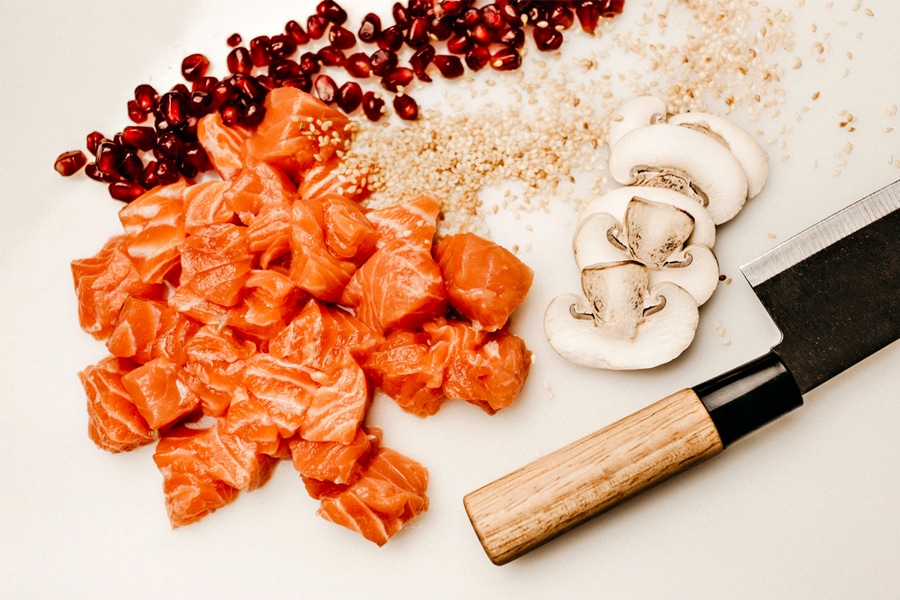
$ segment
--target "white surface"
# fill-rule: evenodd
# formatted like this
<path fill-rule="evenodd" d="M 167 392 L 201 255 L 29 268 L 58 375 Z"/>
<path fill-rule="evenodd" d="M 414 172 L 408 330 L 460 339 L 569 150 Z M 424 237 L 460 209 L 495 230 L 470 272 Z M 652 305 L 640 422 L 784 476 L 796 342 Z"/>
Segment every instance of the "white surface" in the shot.
<path fill-rule="evenodd" d="M 536 269 L 536 285 L 515 323 L 538 359 L 518 404 L 491 418 L 468 405 L 452 404 L 427 421 L 407 416 L 388 402 L 377 402 L 371 419 L 385 429 L 385 443 L 422 461 L 430 469 L 431 510 L 381 549 L 321 519 L 288 464 L 269 483 L 195 525 L 170 531 L 151 447 L 117 457 L 97 450 L 85 435 L 84 397 L 75 373 L 104 354 L 104 348 L 78 329 L 68 262 L 94 253 L 117 226 L 115 205 L 93 181 L 60 179 L 51 168 L 58 152 L 83 146 L 84 135 L 94 129 L 112 133 L 127 124 L 124 105 L 137 83 L 173 84 L 183 55 L 203 50 L 221 74 L 229 33 L 274 33 L 289 19 L 309 15 L 313 1 L 275 2 L 261 15 L 248 3 L 86 1 L 54 4 L 6 0 L 0 6 L 0 128 L 0 228 L 0 354 L 0 598 L 237 597 L 543 598 L 558 597 L 663 598 L 900 598 L 900 438 L 899 347 L 897 343 L 809 394 L 804 407 L 742 441 L 716 458 L 501 569 L 488 562 L 468 522 L 460 499 L 474 488 L 666 395 L 760 355 L 778 338 L 737 268 L 784 238 L 900 176 L 888 158 L 900 158 L 900 118 L 884 111 L 900 101 L 900 8 L 892 1 L 834 2 L 759 2 L 794 11 L 795 50 L 783 56 L 785 100 L 781 116 L 746 125 L 788 142 L 784 149 L 769 145 L 771 177 L 762 194 L 720 232 L 716 248 L 724 273 L 735 278 L 702 309 L 699 335 L 690 350 L 672 365 L 644 373 L 587 372 L 556 358 L 543 339 L 538 323 L 546 302 L 572 280 L 569 240 L 574 222 L 572 211 L 490 223 L 498 240 L 530 248 L 519 255 Z M 616 28 L 633 29 L 644 2 L 629 0 Z M 817 64 L 810 45 L 825 38 L 830 45 L 825 64 Z M 838 126 L 845 108 L 856 116 L 856 132 Z M 833 175 L 847 141 L 854 147 L 838 177 Z M 803 57 L 804 69 L 791 70 L 793 56 Z M 604 42 L 572 37 L 580 44 Z"/>

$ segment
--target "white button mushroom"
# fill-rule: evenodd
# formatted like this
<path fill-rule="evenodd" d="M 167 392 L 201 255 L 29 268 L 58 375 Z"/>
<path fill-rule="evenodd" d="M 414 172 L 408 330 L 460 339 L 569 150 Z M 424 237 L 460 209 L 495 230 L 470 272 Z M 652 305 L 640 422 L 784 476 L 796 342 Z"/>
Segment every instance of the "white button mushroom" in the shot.
<path fill-rule="evenodd" d="M 665 121 L 666 117 L 666 108 L 662 100 L 653 96 L 640 96 L 622 103 L 615 111 L 610 122 L 607 139 L 610 147 L 614 146 L 622 136 L 639 127 Z"/>

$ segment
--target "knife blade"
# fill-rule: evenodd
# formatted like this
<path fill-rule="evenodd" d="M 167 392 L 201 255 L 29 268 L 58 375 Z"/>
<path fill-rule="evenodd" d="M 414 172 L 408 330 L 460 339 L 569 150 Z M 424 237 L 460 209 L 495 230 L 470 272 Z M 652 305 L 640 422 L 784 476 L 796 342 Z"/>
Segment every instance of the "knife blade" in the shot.
<path fill-rule="evenodd" d="M 900 337 L 900 254 L 895 247 L 900 238 L 900 180 L 871 194 L 787 240 L 740 269 L 782 334 L 781 341 L 763 356 L 698 385 L 682 390 L 579 440 L 572 443 L 464 496 L 464 506 L 473 528 L 492 563 L 503 565 L 637 494 L 717 454 L 742 437 L 803 404 L 804 394 Z"/>

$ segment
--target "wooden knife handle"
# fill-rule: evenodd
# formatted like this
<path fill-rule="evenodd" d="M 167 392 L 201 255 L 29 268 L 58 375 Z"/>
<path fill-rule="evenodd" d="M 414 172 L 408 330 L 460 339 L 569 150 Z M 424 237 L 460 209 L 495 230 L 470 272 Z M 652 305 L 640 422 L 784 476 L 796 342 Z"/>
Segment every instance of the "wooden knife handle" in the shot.
<path fill-rule="evenodd" d="M 513 472 L 465 496 L 464 504 L 470 520 L 491 562 L 502 565 L 650 487 L 715 455 L 741 437 L 802 404 L 802 393 L 778 355 L 771 353 L 692 388 L 678 392 Z"/>
<path fill-rule="evenodd" d="M 483 547 L 493 563 L 500 565 L 512 560 L 577 525 L 652 486 L 720 452 L 723 446 L 709 413 L 695 393 L 688 389 L 670 396 L 513 472 L 467 495 L 464 499 L 466 510 Z"/>

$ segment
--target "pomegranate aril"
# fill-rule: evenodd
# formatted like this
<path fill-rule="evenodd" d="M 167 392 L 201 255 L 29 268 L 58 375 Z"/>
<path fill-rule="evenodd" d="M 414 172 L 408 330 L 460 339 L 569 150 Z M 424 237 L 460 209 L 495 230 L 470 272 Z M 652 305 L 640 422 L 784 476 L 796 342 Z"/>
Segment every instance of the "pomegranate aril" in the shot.
<path fill-rule="evenodd" d="M 324 36 L 328 25 L 328 21 L 320 15 L 316 14 L 307 18 L 307 27 L 306 29 L 307 33 L 311 39 L 319 39 Z"/>
<path fill-rule="evenodd" d="M 436 55 L 432 61 L 438 69 L 443 77 L 450 79 L 456 78 L 462 76 L 464 73 L 464 67 L 462 62 L 457 56 L 449 55 Z"/>
<path fill-rule="evenodd" d="M 212 165 L 207 154 L 201 145 L 194 141 L 193 143 L 186 145 L 182 152 L 181 158 L 185 162 L 193 166 L 199 171 L 206 171 L 211 169 Z"/>
<path fill-rule="evenodd" d="M 499 71 L 503 71 L 514 70 L 521 66 L 521 56 L 515 48 L 504 47 L 499 49 L 491 55 L 490 62 L 492 68 Z"/>
<path fill-rule="evenodd" d="M 55 170 L 61 175 L 67 177 L 73 175 L 82 169 L 87 163 L 86 155 L 81 150 L 75 150 L 62 153 L 56 159 L 54 165 Z"/>
<path fill-rule="evenodd" d="M 410 21 L 410 17 L 406 8 L 399 2 L 395 2 L 392 7 L 392 16 L 395 24 L 401 28 L 408 28 Z"/>
<path fill-rule="evenodd" d="M 226 41 L 227 45 L 232 48 L 238 46 L 242 41 L 242 36 L 238 33 L 234 33 L 228 37 Z"/>
<path fill-rule="evenodd" d="M 409 61 L 416 77 L 420 80 L 426 82 L 432 82 L 431 78 L 426 72 L 427 66 L 431 63 L 434 58 L 436 53 L 434 47 L 428 43 L 420 48 L 411 56 Z"/>
<path fill-rule="evenodd" d="M 188 110 L 189 114 L 201 117 L 209 113 L 212 103 L 212 96 L 210 93 L 203 91 L 195 91 L 190 94 L 188 105 Z"/>
<path fill-rule="evenodd" d="M 439 5 L 442 14 L 447 17 L 457 17 L 462 14 L 465 10 L 469 8 L 472 3 L 471 1 L 457 0 L 443 0 Z"/>
<path fill-rule="evenodd" d="M 100 144 L 97 150 L 96 159 L 96 165 L 100 172 L 114 180 L 119 178 L 118 169 L 118 165 L 121 155 L 120 148 L 112 142 L 107 141 Z"/>
<path fill-rule="evenodd" d="M 139 156 L 133 151 L 125 151 L 123 153 L 117 169 L 119 174 L 125 179 L 129 181 L 133 181 L 137 180 L 143 170 L 143 164 Z"/>
<path fill-rule="evenodd" d="M 243 47 L 236 47 L 229 52 L 226 62 L 229 72 L 234 73 L 243 73 L 248 74 L 252 72 L 254 64 L 249 50 Z"/>
<path fill-rule="evenodd" d="M 495 35 L 496 41 L 502 44 L 518 49 L 522 48 L 524 46 L 525 38 L 525 33 L 522 28 L 509 27 L 502 30 Z"/>
<path fill-rule="evenodd" d="M 233 126 L 238 124 L 240 114 L 237 102 L 234 100 L 227 100 L 219 107 L 218 111 L 224 124 L 228 126 Z"/>
<path fill-rule="evenodd" d="M 192 82 L 191 93 L 199 91 L 210 93 L 218 83 L 218 79 L 216 77 L 206 76 L 198 79 Z"/>
<path fill-rule="evenodd" d="M 548 5 L 541 3 L 530 3 L 527 8 L 523 22 L 536 27 L 545 27 L 549 25 L 547 9 Z"/>
<path fill-rule="evenodd" d="M 202 54 L 197 53 L 187 56 L 182 60 L 181 71 L 183 76 L 187 81 L 192 82 L 204 76 L 210 64 L 208 58 Z"/>
<path fill-rule="evenodd" d="M 86 146 L 88 150 L 92 155 L 96 156 L 99 147 L 102 143 L 110 141 L 101 132 L 96 131 L 89 133 L 86 137 Z"/>
<path fill-rule="evenodd" d="M 331 77 L 327 75 L 319 75 L 314 82 L 314 88 L 319 99 L 328 104 L 330 104 L 334 102 L 337 92 L 337 85 Z"/>
<path fill-rule="evenodd" d="M 499 29 L 501 28 L 506 24 L 497 5 L 492 3 L 481 8 L 481 22 L 486 26 L 492 29 Z"/>
<path fill-rule="evenodd" d="M 268 67 L 268 76 L 277 81 L 281 81 L 301 75 L 301 66 L 295 61 L 288 59 L 279 59 L 271 62 Z"/>
<path fill-rule="evenodd" d="M 429 42 L 429 19 L 426 17 L 417 17 L 411 20 L 411 21 L 405 37 L 406 44 L 412 48 L 417 49 L 423 46 Z"/>
<path fill-rule="evenodd" d="M 323 0 L 316 6 L 317 14 L 332 23 L 340 25 L 347 21 L 347 12 L 336 2 L 332 0 Z"/>
<path fill-rule="evenodd" d="M 480 23 L 480 24 L 474 26 L 471 31 L 471 36 L 474 42 L 482 46 L 488 46 L 494 42 L 494 31 L 489 28 L 485 25 Z"/>
<path fill-rule="evenodd" d="M 372 43 L 376 41 L 381 32 L 381 21 L 378 15 L 371 13 L 367 13 L 363 19 L 357 35 L 362 42 L 367 43 Z"/>
<path fill-rule="evenodd" d="M 356 37 L 350 30 L 338 25 L 332 25 L 328 33 L 328 39 L 331 46 L 341 50 L 346 50 L 352 48 L 356 45 Z"/>
<path fill-rule="evenodd" d="M 397 94 L 393 100 L 393 106 L 396 113 L 399 117 L 405 120 L 416 120 L 418 116 L 418 106 L 415 100 L 411 97 L 405 94 Z"/>
<path fill-rule="evenodd" d="M 463 12 L 461 16 L 457 18 L 456 22 L 462 29 L 469 29 L 480 23 L 482 19 L 482 14 L 480 10 L 476 8 L 469 8 Z"/>
<path fill-rule="evenodd" d="M 374 92 L 368 91 L 364 93 L 362 101 L 362 107 L 365 114 L 369 120 L 374 122 L 380 120 L 385 113 L 385 101 L 378 95 Z"/>
<path fill-rule="evenodd" d="M 558 30 L 565 30 L 572 26 L 575 18 L 572 9 L 564 4 L 556 4 L 551 10 L 548 16 L 550 26 Z"/>
<path fill-rule="evenodd" d="M 85 174 L 91 179 L 99 182 L 108 183 L 118 180 L 118 176 L 110 176 L 100 170 L 96 162 L 90 162 L 85 165 L 84 170 Z"/>
<path fill-rule="evenodd" d="M 156 145 L 156 153 L 157 157 L 165 157 L 178 158 L 181 152 L 182 143 L 178 136 L 173 132 L 168 132 L 159 136 Z"/>
<path fill-rule="evenodd" d="M 148 113 L 152 111 L 156 108 L 159 96 L 155 88 L 148 84 L 142 84 L 135 87 L 134 99 L 138 107 L 143 111 Z"/>
<path fill-rule="evenodd" d="M 588 33 L 593 34 L 598 24 L 600 16 L 600 10 L 596 2 L 592 0 L 587 0 L 576 6 L 575 11 L 576 16 L 584 31 Z"/>
<path fill-rule="evenodd" d="M 312 75 L 318 72 L 321 66 L 316 54 L 312 52 L 305 52 L 300 57 L 298 64 L 300 73 L 306 75 Z"/>
<path fill-rule="evenodd" d="M 300 24 L 300 23 L 295 20 L 289 20 L 285 26 L 285 33 L 291 37 L 296 45 L 300 46 L 308 43 L 310 39 L 307 33 Z"/>
<path fill-rule="evenodd" d="M 174 126 L 180 125 L 187 119 L 188 113 L 188 104 L 187 97 L 183 94 L 179 92 L 167 92 L 161 96 L 158 107 L 159 114 L 169 123 Z"/>
<path fill-rule="evenodd" d="M 330 46 L 325 46 L 318 51 L 317 56 L 323 66 L 343 67 L 346 63 L 346 56 L 341 49 Z"/>
<path fill-rule="evenodd" d="M 151 160 L 144 168 L 137 180 L 146 190 L 148 190 L 158 185 L 158 179 L 156 175 L 156 169 L 157 163 L 155 160 Z"/>
<path fill-rule="evenodd" d="M 412 17 L 423 16 L 432 16 L 434 11 L 434 0 L 408 0 L 407 7 L 408 14 Z"/>
<path fill-rule="evenodd" d="M 522 25 L 521 16 L 521 12 L 518 5 L 510 0 L 497 0 L 496 2 L 497 10 L 504 21 L 508 24 L 515 27 L 519 27 Z"/>
<path fill-rule="evenodd" d="M 602 17 L 607 18 L 612 18 L 622 13 L 624 6 L 624 0 L 603 0 L 600 4 L 599 10 Z"/>
<path fill-rule="evenodd" d="M 466 53 L 465 58 L 466 65 L 473 71 L 477 71 L 486 66 L 491 59 L 491 53 L 488 47 L 482 46 L 475 46 Z"/>
<path fill-rule="evenodd" d="M 557 28 L 549 27 L 537 27 L 532 30 L 534 41 L 537 48 L 541 51 L 551 51 L 556 50 L 562 45 L 563 39 L 562 33 Z"/>
<path fill-rule="evenodd" d="M 447 50 L 453 54 L 464 54 L 472 48 L 474 42 L 468 34 L 464 33 L 452 35 L 447 41 Z"/>
<path fill-rule="evenodd" d="M 312 82 L 310 77 L 305 75 L 298 75 L 298 76 L 283 80 L 281 83 L 281 87 L 291 87 L 296 88 L 308 93 L 312 91 Z"/>
<path fill-rule="evenodd" d="M 395 53 L 384 49 L 379 49 L 373 53 L 369 59 L 372 74 L 379 76 L 383 76 L 394 69 L 398 64 L 398 58 Z"/>
<path fill-rule="evenodd" d="M 140 183 L 134 182 L 114 182 L 109 184 L 108 189 L 109 194 L 113 199 L 128 203 L 138 198 L 145 192 L 145 188 Z"/>
<path fill-rule="evenodd" d="M 242 71 L 240 72 L 250 73 L 253 66 L 258 67 L 263 67 L 269 65 L 271 60 L 270 41 L 269 36 L 258 36 L 250 40 L 249 49 L 250 64 L 252 65 L 249 70 Z M 237 72 L 233 70 L 231 72 Z"/>
<path fill-rule="evenodd" d="M 404 34 L 402 29 L 395 25 L 384 29 L 378 37 L 377 42 L 379 48 L 392 52 L 397 52 L 402 48 L 404 41 Z"/>
<path fill-rule="evenodd" d="M 174 183 L 180 179 L 180 172 L 178 168 L 178 162 L 173 158 L 165 157 L 159 159 L 156 165 L 155 172 L 158 182 L 162 185 Z"/>
<path fill-rule="evenodd" d="M 271 38 L 269 45 L 269 53 L 271 57 L 287 58 L 294 54 L 297 48 L 297 45 L 291 37 L 286 34 L 281 34 Z"/>
<path fill-rule="evenodd" d="M 357 52 L 347 57 L 345 64 L 345 68 L 351 76 L 362 79 L 370 77 L 371 71 L 371 66 L 368 55 L 363 52 Z"/>
<path fill-rule="evenodd" d="M 362 101 L 363 94 L 361 86 L 357 82 L 350 81 L 343 84 L 338 90 L 336 96 L 336 103 L 344 112 L 349 114 L 358 108 Z"/>
<path fill-rule="evenodd" d="M 266 96 L 266 90 L 257 81 L 255 77 L 237 74 L 231 78 L 231 86 L 249 100 L 260 101 Z"/>
<path fill-rule="evenodd" d="M 156 143 L 157 139 L 156 132 L 152 127 L 138 126 L 126 126 L 122 132 L 122 138 L 125 143 L 141 151 L 147 151 L 152 150 Z"/>
<path fill-rule="evenodd" d="M 149 113 L 141 109 L 136 100 L 129 100 L 126 106 L 129 119 L 135 123 L 142 123 L 146 121 Z"/>
<path fill-rule="evenodd" d="M 263 106 L 257 102 L 249 102 L 241 107 L 239 114 L 239 123 L 244 126 L 250 128 L 254 128 L 259 125 L 263 118 L 265 113 Z"/>
<path fill-rule="evenodd" d="M 453 19 L 445 17 L 443 18 L 434 18 L 429 21 L 428 27 L 429 37 L 430 37 L 439 41 L 445 41 L 451 37 L 455 33 L 453 25 Z"/>
<path fill-rule="evenodd" d="M 381 83 L 383 87 L 392 92 L 397 92 L 409 85 L 413 80 L 415 75 L 412 69 L 404 67 L 397 67 L 392 70 L 381 79 Z"/>

